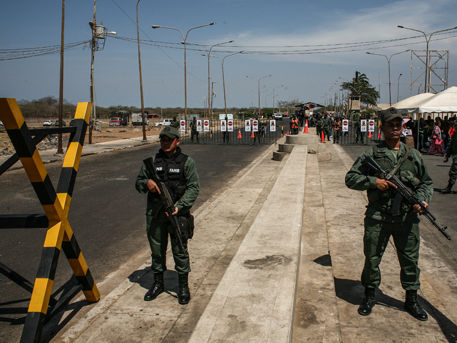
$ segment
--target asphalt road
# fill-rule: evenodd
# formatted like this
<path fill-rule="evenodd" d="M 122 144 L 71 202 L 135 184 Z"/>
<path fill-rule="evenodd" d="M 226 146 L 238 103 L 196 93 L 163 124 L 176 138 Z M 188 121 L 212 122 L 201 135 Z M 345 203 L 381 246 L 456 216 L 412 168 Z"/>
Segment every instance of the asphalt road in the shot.
<path fill-rule="evenodd" d="M 156 144 L 131 149 L 82 157 L 71 204 L 69 218 L 76 237 L 96 281 L 100 281 L 123 264 L 141 248 L 147 246 L 145 231 L 145 215 L 146 198 L 144 194 L 137 193 L 134 187 L 135 180 L 141 166 L 141 161 L 159 148 Z M 196 209 L 225 185 L 228 180 L 251 162 L 269 146 L 257 146 L 198 145 L 185 144 L 182 151 L 193 157 L 196 163 L 201 183 L 201 190 L 194 209 Z M 0 262 L 4 264 L 32 282 L 38 267 L 45 235 L 45 229 L 0 230 Z M 15 342 L 19 340 L 30 294 L 0 274 L 0 342 Z M 0 176 L 0 208 L 2 214 L 25 213 L 43 213 L 41 206 L 23 170 L 14 170 Z M 72 274 L 63 252 L 60 257 L 55 280 L 54 290 L 66 282 Z M 53 163 L 46 166 L 54 185 L 57 184 L 61 164 Z"/>

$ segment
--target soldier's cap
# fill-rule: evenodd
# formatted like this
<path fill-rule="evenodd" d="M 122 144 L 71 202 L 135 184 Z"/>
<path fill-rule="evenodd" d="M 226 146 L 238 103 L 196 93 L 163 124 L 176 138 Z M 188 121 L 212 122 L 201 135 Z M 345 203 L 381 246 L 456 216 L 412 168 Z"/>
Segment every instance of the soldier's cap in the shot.
<path fill-rule="evenodd" d="M 180 138 L 180 134 L 177 128 L 173 126 L 165 126 L 160 132 L 159 137 L 166 136 L 170 138 L 170 139 L 179 138 Z"/>
<path fill-rule="evenodd" d="M 393 107 L 391 107 L 381 112 L 381 121 L 383 122 L 387 122 L 392 120 L 398 118 L 402 119 L 403 117 L 402 113 Z"/>

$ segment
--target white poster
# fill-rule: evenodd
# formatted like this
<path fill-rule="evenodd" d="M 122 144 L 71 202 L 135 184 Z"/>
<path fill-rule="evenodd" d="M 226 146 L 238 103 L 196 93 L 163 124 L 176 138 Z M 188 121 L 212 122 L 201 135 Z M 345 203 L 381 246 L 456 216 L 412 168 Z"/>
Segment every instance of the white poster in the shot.
<path fill-rule="evenodd" d="M 275 132 L 276 130 L 276 120 L 270 120 L 270 132 Z"/>
<path fill-rule="evenodd" d="M 367 130 L 367 121 L 366 119 L 362 119 L 361 121 L 360 119 L 360 131 L 362 132 L 366 132 Z"/>
<path fill-rule="evenodd" d="M 224 120 L 220 120 L 220 126 L 221 132 L 226 132 L 227 130 L 227 123 L 225 119 Z"/>
<path fill-rule="evenodd" d="M 368 131 L 370 132 L 374 132 L 375 130 L 375 120 L 371 119 L 368 122 Z"/>
<path fill-rule="evenodd" d="M 202 132 L 203 131 L 202 120 L 197 120 L 197 130 L 198 132 Z"/>
<path fill-rule="evenodd" d="M 204 122 L 204 132 L 209 132 L 210 130 L 210 121 L 207 119 L 205 119 Z"/>
<path fill-rule="evenodd" d="M 344 132 L 348 132 L 349 130 L 349 120 L 347 119 L 343 119 L 342 122 L 342 131 Z"/>
<path fill-rule="evenodd" d="M 251 130 L 251 122 L 248 118 L 248 120 L 245 120 L 245 130 L 246 132 L 250 132 Z"/>
<path fill-rule="evenodd" d="M 252 128 L 253 132 L 258 132 L 259 127 L 258 124 L 258 120 L 253 120 L 252 123 Z"/>
<path fill-rule="evenodd" d="M 228 119 L 227 122 L 227 131 L 229 132 L 233 132 L 234 127 L 233 126 L 233 119 Z"/>
<path fill-rule="evenodd" d="M 186 129 L 186 121 L 184 120 L 180 120 L 180 131 L 185 131 Z"/>

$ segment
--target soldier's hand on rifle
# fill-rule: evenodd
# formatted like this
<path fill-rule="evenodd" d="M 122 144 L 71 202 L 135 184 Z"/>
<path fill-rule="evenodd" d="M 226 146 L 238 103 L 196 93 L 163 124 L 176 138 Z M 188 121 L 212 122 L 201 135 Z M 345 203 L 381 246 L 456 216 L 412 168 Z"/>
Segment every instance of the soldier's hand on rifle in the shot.
<path fill-rule="evenodd" d="M 397 186 L 393 183 L 390 181 L 383 179 L 378 178 L 376 181 L 376 186 L 379 190 L 384 191 L 388 189 L 390 187 L 397 188 Z"/>
<path fill-rule="evenodd" d="M 153 180 L 149 179 L 147 183 L 148 190 L 153 193 L 157 193 L 160 194 L 160 190 L 156 183 Z"/>
<path fill-rule="evenodd" d="M 176 206 L 175 209 L 172 213 L 172 216 L 176 216 L 178 213 L 178 209 Z M 165 213 L 168 218 L 168 214 L 166 211 Z"/>
<path fill-rule="evenodd" d="M 415 204 L 414 206 L 413 204 L 413 210 L 417 213 L 421 214 L 423 213 L 422 208 L 419 204 Z M 424 201 L 422 202 L 424 207 L 426 208 L 430 205 Z"/>

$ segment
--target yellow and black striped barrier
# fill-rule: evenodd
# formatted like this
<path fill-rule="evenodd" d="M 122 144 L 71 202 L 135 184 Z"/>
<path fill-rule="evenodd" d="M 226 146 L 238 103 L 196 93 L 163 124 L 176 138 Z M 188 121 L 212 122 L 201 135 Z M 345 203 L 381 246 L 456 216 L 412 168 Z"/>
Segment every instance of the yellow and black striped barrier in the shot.
<path fill-rule="evenodd" d="M 59 253 L 62 248 L 87 300 L 95 303 L 100 297 L 98 290 L 68 220 L 68 216 L 76 177 L 78 171 L 85 135 L 91 112 L 91 103 L 86 102 L 78 104 L 70 132 L 70 137 L 56 191 L 53 185 L 36 146 L 38 140 L 36 133 L 32 139 L 32 130 L 29 130 L 15 99 L 0 98 L 0 120 L 3 122 L 17 155 L 16 159 L 20 159 L 45 213 L 48 225 L 40 262 L 33 289 L 22 335 L 21 342 L 38 342 L 48 312 Z M 8 220 L 14 228 L 20 223 L 27 227 L 36 227 L 31 224 L 30 216 L 26 218 L 22 216 L 10 216 L 7 221 L 3 220 L 2 225 L 7 226 Z"/>

